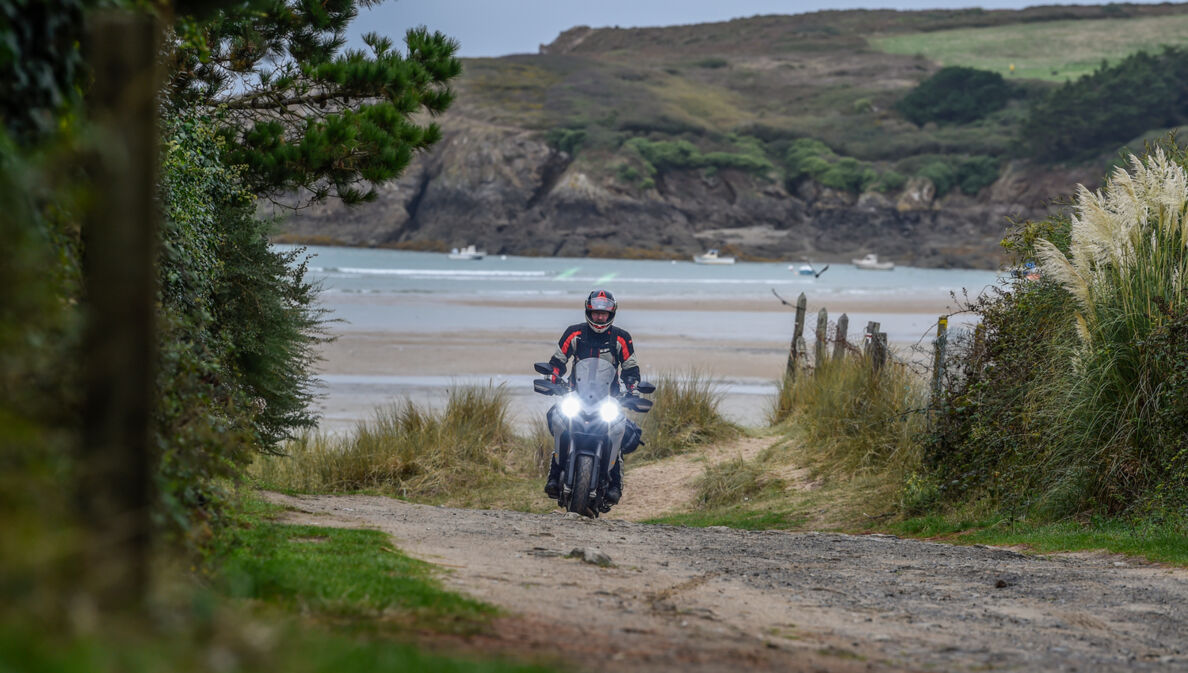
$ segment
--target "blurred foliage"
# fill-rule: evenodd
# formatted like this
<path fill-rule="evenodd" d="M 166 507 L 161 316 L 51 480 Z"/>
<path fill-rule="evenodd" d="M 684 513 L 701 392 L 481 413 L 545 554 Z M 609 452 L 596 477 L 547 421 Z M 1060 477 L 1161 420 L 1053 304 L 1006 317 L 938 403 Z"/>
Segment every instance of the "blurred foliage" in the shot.
<path fill-rule="evenodd" d="M 68 114 L 79 101 L 84 69 L 82 54 L 78 46 L 84 34 L 84 9 L 95 3 L 84 0 L 0 0 L 0 118 L 11 139 L 21 145 L 27 146 L 56 132 L 62 115 Z"/>

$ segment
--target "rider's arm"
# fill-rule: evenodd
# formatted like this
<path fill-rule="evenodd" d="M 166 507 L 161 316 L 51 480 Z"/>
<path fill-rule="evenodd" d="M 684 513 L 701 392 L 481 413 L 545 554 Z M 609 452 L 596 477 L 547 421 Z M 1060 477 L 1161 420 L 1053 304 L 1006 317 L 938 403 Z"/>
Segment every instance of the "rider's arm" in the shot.
<path fill-rule="evenodd" d="M 553 369 L 554 380 L 558 379 L 565 374 L 568 359 L 572 356 L 576 348 L 578 336 L 580 329 L 568 329 L 560 338 L 556 349 L 549 362 Z"/>
<path fill-rule="evenodd" d="M 615 349 L 619 357 L 621 372 L 621 379 L 630 390 L 640 379 L 640 370 L 636 358 L 632 339 L 629 333 L 621 329 L 615 336 Z"/>

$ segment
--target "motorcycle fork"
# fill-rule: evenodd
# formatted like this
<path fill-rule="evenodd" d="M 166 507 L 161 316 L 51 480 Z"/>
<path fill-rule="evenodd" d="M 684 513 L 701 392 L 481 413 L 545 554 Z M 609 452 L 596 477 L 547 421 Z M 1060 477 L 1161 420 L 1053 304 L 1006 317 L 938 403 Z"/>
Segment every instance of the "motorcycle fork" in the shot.
<path fill-rule="evenodd" d="M 566 458 L 566 464 L 564 484 L 564 490 L 566 495 L 573 492 L 573 482 L 575 478 L 574 470 L 576 459 L 576 445 L 571 432 L 568 439 L 568 450 Z"/>

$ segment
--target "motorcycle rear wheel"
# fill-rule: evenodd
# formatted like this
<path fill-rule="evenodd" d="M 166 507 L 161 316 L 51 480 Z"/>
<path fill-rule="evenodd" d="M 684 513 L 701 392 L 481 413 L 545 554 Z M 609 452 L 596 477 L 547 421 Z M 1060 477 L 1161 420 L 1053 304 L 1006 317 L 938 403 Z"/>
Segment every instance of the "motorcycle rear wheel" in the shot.
<path fill-rule="evenodd" d="M 592 482 L 594 473 L 593 456 L 581 455 L 576 458 L 574 486 L 569 502 L 568 511 L 578 513 L 585 516 L 592 516 L 589 497 L 593 486 Z"/>

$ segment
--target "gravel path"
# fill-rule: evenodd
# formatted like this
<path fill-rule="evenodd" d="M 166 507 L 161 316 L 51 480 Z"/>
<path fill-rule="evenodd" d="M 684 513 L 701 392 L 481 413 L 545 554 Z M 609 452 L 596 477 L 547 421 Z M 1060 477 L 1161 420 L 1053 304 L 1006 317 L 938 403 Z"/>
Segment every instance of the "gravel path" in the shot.
<path fill-rule="evenodd" d="M 451 570 L 445 580 L 451 587 L 507 609 L 511 616 L 496 621 L 494 633 L 460 645 L 474 650 L 555 657 L 585 671 L 892 671 L 896 670 L 1125 671 L 1188 671 L 1188 572 L 1102 555 L 1025 556 L 1005 549 L 946 545 L 886 536 L 680 528 L 610 520 L 586 520 L 573 515 L 449 509 L 368 496 L 287 496 L 267 493 L 268 500 L 291 508 L 283 520 L 320 525 L 375 528 L 390 533 L 403 551 Z M 609 565 L 596 565 L 595 549 L 609 558 Z M 578 548 L 586 550 L 586 559 L 567 557 Z"/>

